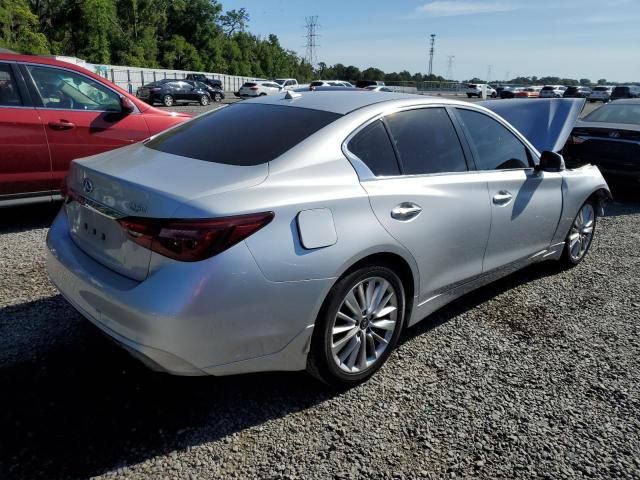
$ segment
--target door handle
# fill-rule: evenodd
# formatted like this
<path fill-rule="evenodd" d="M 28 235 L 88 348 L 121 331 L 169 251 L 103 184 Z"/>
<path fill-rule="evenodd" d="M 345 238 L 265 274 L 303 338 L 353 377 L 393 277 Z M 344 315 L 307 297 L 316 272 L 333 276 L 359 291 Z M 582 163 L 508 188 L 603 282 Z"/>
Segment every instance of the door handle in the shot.
<path fill-rule="evenodd" d="M 404 202 L 394 207 L 391 211 L 391 217 L 397 220 L 402 221 L 407 221 L 412 219 L 416 217 L 421 213 L 422 209 L 419 205 L 409 202 Z"/>
<path fill-rule="evenodd" d="M 508 204 L 512 200 L 513 196 L 510 192 L 505 190 L 502 190 L 493 196 L 493 203 L 497 205 L 503 206 Z"/>
<path fill-rule="evenodd" d="M 59 121 L 52 121 L 48 123 L 48 125 L 51 129 L 56 130 L 69 130 L 75 128 L 76 125 L 73 123 L 65 120 L 61 120 Z"/>

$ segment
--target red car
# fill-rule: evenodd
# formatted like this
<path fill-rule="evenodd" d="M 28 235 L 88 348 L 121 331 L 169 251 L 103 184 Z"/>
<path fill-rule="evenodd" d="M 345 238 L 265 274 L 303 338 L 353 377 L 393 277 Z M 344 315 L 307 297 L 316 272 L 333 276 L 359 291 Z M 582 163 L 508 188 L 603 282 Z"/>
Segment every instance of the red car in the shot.
<path fill-rule="evenodd" d="M 156 109 L 96 74 L 75 65 L 44 57 L 13 54 L 0 54 L 0 206 L 53 200 L 58 196 L 61 184 L 73 159 L 88 156 L 143 140 L 169 127 L 188 119 L 190 115 Z"/>

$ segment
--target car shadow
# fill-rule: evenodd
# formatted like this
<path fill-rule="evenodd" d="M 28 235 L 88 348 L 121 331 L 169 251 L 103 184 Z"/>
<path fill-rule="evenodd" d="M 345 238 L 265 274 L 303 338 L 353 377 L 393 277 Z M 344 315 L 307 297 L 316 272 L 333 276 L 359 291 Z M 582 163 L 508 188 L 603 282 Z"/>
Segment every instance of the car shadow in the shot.
<path fill-rule="evenodd" d="M 613 199 L 605 208 L 605 217 L 636 214 L 640 213 L 640 183 L 633 184 L 629 183 L 619 183 L 609 180 L 609 185 L 612 193 Z"/>
<path fill-rule="evenodd" d="M 51 224 L 61 206 L 61 200 L 56 202 L 42 203 L 17 207 L 5 208 L 0 209 L 0 234 L 13 233 L 41 228 L 48 228 Z"/>
<path fill-rule="evenodd" d="M 171 452 L 218 439 L 322 402 L 336 394 L 303 373 L 274 373 L 227 377 L 178 377 L 152 372 L 113 343 L 82 318 L 59 295 L 48 299 L 0 309 L 0 333 L 6 324 L 11 324 L 14 339 L 30 335 L 41 328 L 51 333 L 47 323 L 63 322 L 68 326 L 38 342 L 37 352 L 30 352 L 28 342 L 22 342 L 23 352 L 0 352 L 0 478 L 85 478 Z"/>

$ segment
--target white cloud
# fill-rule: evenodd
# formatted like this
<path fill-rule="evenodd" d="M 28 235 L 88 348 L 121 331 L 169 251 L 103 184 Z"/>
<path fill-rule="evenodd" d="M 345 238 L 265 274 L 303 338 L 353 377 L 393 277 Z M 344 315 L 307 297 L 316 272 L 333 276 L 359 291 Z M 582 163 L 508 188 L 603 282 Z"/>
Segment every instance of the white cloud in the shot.
<path fill-rule="evenodd" d="M 417 18 L 425 16 L 430 17 L 435 17 L 458 16 L 474 14 L 512 11 L 521 7 L 513 2 L 495 1 L 467 1 L 445 0 L 439 0 L 430 2 L 416 8 L 410 17 Z"/>

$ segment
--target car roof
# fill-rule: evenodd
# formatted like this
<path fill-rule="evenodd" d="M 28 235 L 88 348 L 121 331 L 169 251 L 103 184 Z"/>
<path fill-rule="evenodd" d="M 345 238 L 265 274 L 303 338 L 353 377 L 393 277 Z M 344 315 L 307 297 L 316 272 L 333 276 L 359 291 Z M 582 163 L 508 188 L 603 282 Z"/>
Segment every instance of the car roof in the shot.
<path fill-rule="evenodd" d="M 246 100 L 246 102 L 289 106 L 330 112 L 345 115 L 355 110 L 379 103 L 407 100 L 414 100 L 420 104 L 439 103 L 437 104 L 468 105 L 467 102 L 411 94 L 393 93 L 382 95 L 369 90 L 361 89 L 335 87 L 334 89 L 298 92 L 299 96 L 292 99 L 285 98 L 290 94 L 283 93 Z"/>
<path fill-rule="evenodd" d="M 620 99 L 610 102 L 610 104 L 614 104 L 619 105 L 621 104 L 638 105 L 640 104 L 640 98 L 632 98 L 628 99 Z"/>

